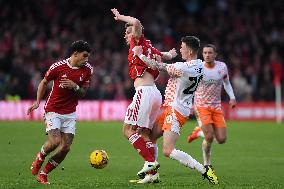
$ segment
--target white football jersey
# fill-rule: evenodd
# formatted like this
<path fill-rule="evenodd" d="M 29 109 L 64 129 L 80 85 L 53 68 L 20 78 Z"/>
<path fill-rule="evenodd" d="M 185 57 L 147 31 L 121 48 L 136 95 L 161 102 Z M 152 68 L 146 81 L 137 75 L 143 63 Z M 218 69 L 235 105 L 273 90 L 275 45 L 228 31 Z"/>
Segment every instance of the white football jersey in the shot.
<path fill-rule="evenodd" d="M 202 78 L 203 74 L 203 65 L 201 59 L 196 59 L 189 62 L 175 62 L 177 63 L 167 65 L 167 70 L 170 76 L 166 89 L 165 94 L 165 100 L 163 106 L 171 106 L 180 113 L 184 116 L 188 116 L 192 113 L 193 107 L 193 101 L 194 93 L 196 90 L 199 82 Z"/>
<path fill-rule="evenodd" d="M 228 72 L 226 64 L 224 62 L 216 61 L 215 61 L 215 66 L 212 68 L 208 68 L 204 65 L 204 73 L 203 78 L 198 87 L 195 93 L 195 100 L 194 105 L 198 107 L 205 107 L 217 109 L 221 109 L 221 93 L 223 82 L 223 80 L 227 78 L 228 76 Z"/>

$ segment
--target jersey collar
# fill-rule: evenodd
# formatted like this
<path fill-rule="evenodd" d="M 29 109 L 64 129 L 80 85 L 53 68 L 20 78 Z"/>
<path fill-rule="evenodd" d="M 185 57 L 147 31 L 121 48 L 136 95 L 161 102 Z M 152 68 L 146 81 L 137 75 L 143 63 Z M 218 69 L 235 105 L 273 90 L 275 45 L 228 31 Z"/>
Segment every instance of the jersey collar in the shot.
<path fill-rule="evenodd" d="M 75 67 L 70 64 L 70 58 L 68 58 L 67 61 L 68 68 L 69 67 L 72 69 L 79 69 L 79 67 Z"/>

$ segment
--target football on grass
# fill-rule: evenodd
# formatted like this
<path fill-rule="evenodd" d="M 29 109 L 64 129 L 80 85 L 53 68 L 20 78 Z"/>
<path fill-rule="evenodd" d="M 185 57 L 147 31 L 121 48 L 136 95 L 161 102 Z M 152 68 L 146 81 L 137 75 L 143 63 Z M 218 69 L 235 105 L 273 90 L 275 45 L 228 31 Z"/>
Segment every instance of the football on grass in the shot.
<path fill-rule="evenodd" d="M 93 151 L 90 155 L 90 162 L 91 166 L 97 169 L 101 169 L 105 167 L 106 167 L 107 163 L 108 165 L 109 158 L 108 153 L 107 155 L 106 151 L 102 150 L 97 150 Z"/>

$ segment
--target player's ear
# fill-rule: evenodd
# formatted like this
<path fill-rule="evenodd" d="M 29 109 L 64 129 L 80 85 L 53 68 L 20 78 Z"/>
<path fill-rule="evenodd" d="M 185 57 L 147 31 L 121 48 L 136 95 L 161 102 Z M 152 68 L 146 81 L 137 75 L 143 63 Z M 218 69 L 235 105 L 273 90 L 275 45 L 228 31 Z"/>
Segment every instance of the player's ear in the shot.
<path fill-rule="evenodd" d="M 193 52 L 191 48 L 189 48 L 189 55 L 192 56 Z"/>
<path fill-rule="evenodd" d="M 78 51 L 76 51 L 71 55 L 74 55 L 76 58 L 78 55 Z"/>

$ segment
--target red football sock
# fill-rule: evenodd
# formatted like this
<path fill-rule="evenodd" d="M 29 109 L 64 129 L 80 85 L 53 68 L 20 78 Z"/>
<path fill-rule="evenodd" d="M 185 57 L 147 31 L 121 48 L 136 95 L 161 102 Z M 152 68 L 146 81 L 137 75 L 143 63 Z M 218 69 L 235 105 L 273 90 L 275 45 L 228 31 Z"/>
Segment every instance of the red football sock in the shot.
<path fill-rule="evenodd" d="M 155 157 L 155 144 L 152 143 L 154 142 L 149 141 L 147 143 L 146 141 L 146 146 L 153 157 Z M 153 175 L 157 173 L 157 171 L 155 170 L 151 171 L 148 173 Z"/>
<path fill-rule="evenodd" d="M 46 155 L 45 155 L 40 152 L 39 151 L 39 156 L 40 160 L 44 161 L 43 160 L 45 159 Z"/>
<path fill-rule="evenodd" d="M 147 141 L 146 144 L 146 146 L 151 154 L 151 155 L 155 157 L 155 144 L 152 143 L 152 141 Z"/>
<path fill-rule="evenodd" d="M 41 173 L 46 174 L 47 174 L 57 167 L 58 166 L 58 162 L 57 164 L 53 159 L 52 161 L 51 158 L 42 170 Z"/>
<path fill-rule="evenodd" d="M 42 161 L 44 161 L 46 156 L 47 156 L 46 152 L 44 151 L 43 146 L 42 147 L 39 153 L 38 152 L 39 156 L 39 159 Z"/>
<path fill-rule="evenodd" d="M 143 158 L 146 161 L 150 162 L 154 162 L 155 160 L 154 156 L 150 153 L 146 146 L 146 142 L 145 141 L 138 133 L 136 133 L 132 134 L 129 138 L 129 140 L 133 146 Z"/>

